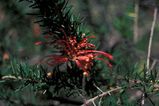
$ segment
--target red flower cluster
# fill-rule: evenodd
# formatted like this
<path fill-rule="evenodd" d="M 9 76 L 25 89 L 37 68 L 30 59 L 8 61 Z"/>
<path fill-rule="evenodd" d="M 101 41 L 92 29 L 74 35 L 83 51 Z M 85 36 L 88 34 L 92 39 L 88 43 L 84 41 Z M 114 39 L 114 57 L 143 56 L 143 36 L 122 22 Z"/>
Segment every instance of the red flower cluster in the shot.
<path fill-rule="evenodd" d="M 76 36 L 68 36 L 67 38 L 66 34 L 64 34 L 64 38 L 60 40 L 57 40 L 56 42 L 62 51 L 62 55 L 48 55 L 47 58 L 47 64 L 52 66 L 55 65 L 71 61 L 75 62 L 77 66 L 78 67 L 83 70 L 83 74 L 87 76 L 89 75 L 89 70 L 90 72 L 92 65 L 93 67 L 93 60 L 101 60 L 105 62 L 109 67 L 112 67 L 112 65 L 106 60 L 102 58 L 100 58 L 98 57 L 102 55 L 110 60 L 114 59 L 112 58 L 114 57 L 110 54 L 102 51 L 93 50 L 95 49 L 95 45 L 88 43 L 88 39 L 90 38 L 94 38 L 94 36 L 91 36 L 85 37 L 85 34 L 82 35 L 82 40 L 78 41 Z M 37 42 L 34 44 L 39 45 L 44 44 L 41 42 Z"/>

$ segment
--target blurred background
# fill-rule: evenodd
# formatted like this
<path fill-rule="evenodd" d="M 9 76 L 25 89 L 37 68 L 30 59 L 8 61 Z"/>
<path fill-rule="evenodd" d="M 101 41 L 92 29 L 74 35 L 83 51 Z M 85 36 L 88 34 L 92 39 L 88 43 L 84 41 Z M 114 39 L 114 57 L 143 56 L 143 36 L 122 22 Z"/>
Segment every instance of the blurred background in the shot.
<path fill-rule="evenodd" d="M 75 16 L 79 16 L 83 18 L 82 23 L 85 23 L 86 27 L 89 31 L 91 35 L 94 35 L 98 38 L 94 41 L 98 48 L 98 50 L 107 51 L 113 54 L 115 58 L 115 62 L 114 64 L 122 67 L 119 72 L 119 69 L 116 74 L 121 73 L 119 74 L 123 74 L 130 72 L 131 77 L 131 70 L 136 64 L 139 66 L 143 67 L 146 62 L 147 51 L 149 38 L 150 34 L 151 26 L 153 19 L 154 7 L 158 6 L 156 0 L 70 0 L 70 4 L 72 5 L 73 11 L 72 11 Z M 9 70 L 10 66 L 10 62 L 15 59 L 23 62 L 27 62 L 28 64 L 33 65 L 38 64 L 40 59 L 47 54 L 48 48 L 41 46 L 35 46 L 34 43 L 39 40 L 43 39 L 43 29 L 40 28 L 39 24 L 33 22 L 36 21 L 35 17 L 25 14 L 32 11 L 29 7 L 27 3 L 20 3 L 16 0 L 0 0 L 0 77 Z M 152 46 L 152 55 L 151 60 L 153 61 L 154 59 L 158 61 L 159 57 L 159 18 L 157 18 L 157 22 L 155 28 Z M 111 77 L 106 75 L 103 72 L 103 77 Z M 137 70 L 138 72 L 142 69 L 139 67 Z M 158 65 L 155 66 L 158 67 Z"/>

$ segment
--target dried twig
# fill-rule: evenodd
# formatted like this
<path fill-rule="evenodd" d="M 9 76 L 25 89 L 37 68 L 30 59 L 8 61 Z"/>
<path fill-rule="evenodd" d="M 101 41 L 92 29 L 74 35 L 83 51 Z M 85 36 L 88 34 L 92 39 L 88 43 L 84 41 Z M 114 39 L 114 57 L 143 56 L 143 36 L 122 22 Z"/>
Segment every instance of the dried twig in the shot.
<path fill-rule="evenodd" d="M 85 103 L 81 106 L 86 106 L 90 103 L 93 103 L 96 99 L 106 96 L 111 92 L 117 91 L 122 89 L 122 87 L 118 87 L 113 89 L 112 89 L 108 91 L 104 92 L 101 94 L 94 97 L 90 99 L 85 101 Z"/>
<path fill-rule="evenodd" d="M 154 69 L 155 65 L 157 64 L 157 60 L 155 59 L 154 59 L 152 64 L 149 70 L 150 70 L 150 71 Z"/>
<path fill-rule="evenodd" d="M 21 77 L 17 77 L 10 75 L 5 75 L 7 76 L 2 76 L 1 80 L 2 78 L 2 80 L 9 79 L 15 80 L 19 79 L 23 79 Z"/>
<path fill-rule="evenodd" d="M 1 77 L 0 81 L 13 80 L 15 80 L 28 81 L 31 83 L 39 83 L 41 81 L 37 80 L 28 78 L 23 78 L 20 76 L 16 76 L 18 77 L 11 75 L 5 75 L 7 76 L 2 76 L 2 79 Z"/>
<path fill-rule="evenodd" d="M 150 63 L 151 49 L 152 41 L 154 33 L 155 23 L 156 25 L 157 13 L 158 10 L 156 6 L 154 9 L 153 22 L 152 23 L 150 35 L 148 49 L 147 60 L 146 69 L 147 67 L 145 74 L 145 78 L 147 74 L 148 76 L 150 73 Z M 144 87 L 144 92 L 143 93 L 141 102 L 141 106 L 144 106 L 145 102 L 145 89 Z M 153 67 L 153 66 L 152 65 L 152 67 Z"/>
<path fill-rule="evenodd" d="M 149 41 L 148 50 L 147 58 L 147 62 L 146 66 L 147 70 L 149 70 L 150 65 L 150 61 L 151 49 L 152 41 L 154 33 L 155 23 L 156 25 L 157 14 L 157 10 L 158 12 L 157 6 L 154 10 L 154 14 L 153 18 L 154 16 L 151 29 Z M 147 75 L 149 72 L 149 71 L 147 71 Z"/>
<path fill-rule="evenodd" d="M 95 102 L 93 101 L 92 100 L 93 105 L 96 106 Z"/>
<path fill-rule="evenodd" d="M 98 106 L 101 106 L 102 101 L 103 97 L 101 97 L 99 101 Z"/>
<path fill-rule="evenodd" d="M 144 91 L 142 95 L 141 106 L 144 106 L 145 102 L 145 93 Z"/>
<path fill-rule="evenodd" d="M 102 94 L 103 92 L 96 84 L 93 84 Z"/>

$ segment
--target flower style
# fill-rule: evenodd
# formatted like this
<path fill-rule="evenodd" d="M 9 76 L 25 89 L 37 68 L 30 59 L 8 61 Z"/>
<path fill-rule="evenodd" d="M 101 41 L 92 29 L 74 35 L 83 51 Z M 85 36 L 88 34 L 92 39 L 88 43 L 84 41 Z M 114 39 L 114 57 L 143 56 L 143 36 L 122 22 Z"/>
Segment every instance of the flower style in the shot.
<path fill-rule="evenodd" d="M 56 43 L 60 48 L 62 55 L 54 55 L 54 54 L 46 56 L 47 58 L 47 64 L 52 66 L 55 65 L 71 61 L 76 62 L 74 63 L 78 66 L 77 67 L 83 70 L 83 75 L 88 76 L 92 66 L 93 66 L 93 60 L 100 60 L 104 62 L 110 67 L 112 67 L 112 65 L 106 60 L 102 58 L 99 58 L 99 56 L 103 56 L 110 60 L 114 59 L 112 58 L 114 57 L 110 54 L 102 51 L 99 51 L 95 50 L 95 45 L 88 43 L 88 39 L 90 38 L 94 38 L 94 36 L 91 36 L 85 37 L 85 34 L 82 34 L 82 39 L 79 41 L 78 41 L 76 36 L 66 36 L 65 32 L 64 35 L 63 39 L 57 40 Z M 44 44 L 41 42 L 37 42 L 34 44 L 39 45 Z M 47 43 L 49 43 L 48 41 Z"/>

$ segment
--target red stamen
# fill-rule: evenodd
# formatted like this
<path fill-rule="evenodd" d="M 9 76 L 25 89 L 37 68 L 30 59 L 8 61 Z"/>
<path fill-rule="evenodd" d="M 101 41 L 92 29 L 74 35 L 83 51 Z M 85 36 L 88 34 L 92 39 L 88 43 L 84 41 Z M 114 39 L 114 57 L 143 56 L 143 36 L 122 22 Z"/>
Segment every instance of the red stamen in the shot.
<path fill-rule="evenodd" d="M 104 62 L 106 62 L 104 63 L 108 65 L 108 67 L 112 68 L 112 64 L 111 63 L 107 61 L 102 58 L 95 58 L 96 60 L 100 60 Z"/>
<path fill-rule="evenodd" d="M 36 45 L 42 45 L 44 43 L 40 41 L 33 43 Z"/>
<path fill-rule="evenodd" d="M 79 56 L 75 58 L 81 61 L 85 61 L 90 58 L 87 56 Z"/>
<path fill-rule="evenodd" d="M 84 67 L 79 61 L 80 60 L 75 60 L 77 66 L 83 70 L 84 72 L 88 72 Z"/>
<path fill-rule="evenodd" d="M 92 53 L 98 53 L 103 55 L 111 60 L 113 60 L 113 56 L 110 54 L 102 51 L 90 50 L 85 50 L 78 52 L 79 54 Z"/>

